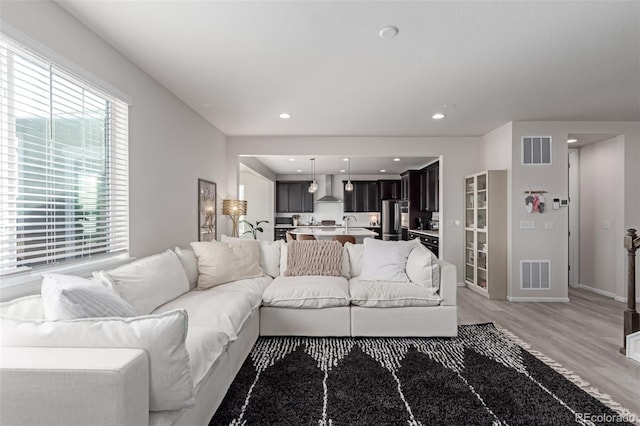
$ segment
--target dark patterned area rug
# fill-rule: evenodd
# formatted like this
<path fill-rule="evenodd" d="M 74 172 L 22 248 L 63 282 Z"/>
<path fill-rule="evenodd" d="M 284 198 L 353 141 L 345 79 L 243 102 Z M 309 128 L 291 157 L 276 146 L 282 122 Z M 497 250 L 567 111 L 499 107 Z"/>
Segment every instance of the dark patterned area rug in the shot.
<path fill-rule="evenodd" d="M 348 338 L 260 337 L 209 425 L 275 424 L 360 425 L 404 424 L 415 425 L 502 425 L 629 424 L 637 418 L 569 372 L 530 348 L 511 334 L 490 324 L 459 326 L 459 335 L 455 338 Z"/>

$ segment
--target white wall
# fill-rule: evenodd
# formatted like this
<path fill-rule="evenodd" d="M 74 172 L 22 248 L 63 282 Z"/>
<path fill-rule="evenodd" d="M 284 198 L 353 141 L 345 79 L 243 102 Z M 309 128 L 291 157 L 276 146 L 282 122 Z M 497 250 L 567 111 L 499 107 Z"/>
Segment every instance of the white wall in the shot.
<path fill-rule="evenodd" d="M 510 170 L 512 163 L 512 141 L 513 123 L 510 122 L 482 136 L 483 146 L 484 169 L 488 170 Z"/>
<path fill-rule="evenodd" d="M 624 142 L 624 179 L 609 191 L 617 191 L 624 196 L 624 210 L 623 229 L 636 228 L 640 225 L 640 193 L 638 189 L 640 178 L 637 165 L 640 161 L 640 122 L 513 122 L 512 150 L 511 227 L 510 259 L 511 266 L 509 296 L 510 300 L 568 300 L 568 211 L 564 208 L 555 211 L 547 209 L 544 214 L 527 214 L 524 208 L 524 192 L 530 186 L 542 186 L 549 193 L 545 195 L 548 200 L 555 198 L 568 199 L 568 149 L 566 141 L 569 134 L 619 134 Z M 520 260 L 551 260 L 551 290 L 520 290 L 519 264 Z M 552 165 L 538 166 L 521 166 L 521 137 L 536 136 L 552 136 Z M 624 232 L 616 236 L 618 243 L 615 249 L 615 267 L 626 275 L 626 252 L 622 245 Z M 519 230 L 520 220 L 535 220 L 536 230 Z M 544 221 L 553 221 L 554 230 L 544 230 Z M 615 293 L 623 294 L 625 290 L 621 289 Z M 623 283 L 616 283 L 617 288 Z M 636 272 L 640 278 L 640 271 Z"/>
<path fill-rule="evenodd" d="M 441 257 L 457 266 L 458 274 L 458 281 L 462 283 L 463 251 L 462 216 L 463 208 L 463 177 L 482 170 L 483 145 L 480 137 L 229 137 L 227 161 L 231 168 L 228 175 L 228 186 L 230 190 L 237 187 L 237 167 L 239 156 L 282 155 L 301 155 L 310 156 L 321 155 L 368 156 L 437 157 L 442 155 L 440 164 L 442 196 L 441 203 Z M 236 169 L 232 168 L 235 163 Z"/>
<path fill-rule="evenodd" d="M 510 122 L 482 136 L 484 160 L 484 170 L 507 170 L 507 192 L 506 196 L 507 204 L 507 214 L 506 233 L 507 237 L 506 242 L 507 246 L 506 250 L 507 256 L 507 277 L 512 277 L 512 271 L 511 249 L 512 241 L 512 207 L 514 204 L 512 201 L 512 153 L 513 123 Z M 509 278 L 507 278 L 507 288 L 509 288 Z"/>
<path fill-rule="evenodd" d="M 609 140 L 585 146 L 580 149 L 579 186 L 580 190 L 579 207 L 580 216 L 579 223 L 580 240 L 579 283 L 613 296 L 626 297 L 620 290 L 624 289 L 626 275 L 623 265 L 619 265 L 615 255 L 621 245 L 622 237 L 625 233 L 624 226 L 624 199 L 621 185 L 624 181 L 624 139 L 614 138 Z"/>
<path fill-rule="evenodd" d="M 202 178 L 216 182 L 219 191 L 226 191 L 226 138 L 221 132 L 197 114 L 148 75 L 56 4 L 49 1 L 3 1 L 1 18 L 5 30 L 12 28 L 22 38 L 44 46 L 76 66 L 128 95 L 133 102 L 129 112 L 130 148 L 130 251 L 132 256 L 140 257 L 176 246 L 184 246 L 197 238 L 197 179 Z"/>
<path fill-rule="evenodd" d="M 247 200 L 247 215 L 243 218 L 253 224 L 260 220 L 267 220 L 270 222 L 262 224 L 263 232 L 257 234 L 257 239 L 262 240 L 273 241 L 274 233 L 274 182 L 252 172 L 240 172 L 240 184 L 244 185 L 244 199 Z M 231 220 L 223 215 L 220 219 L 229 221 Z M 242 238 L 252 238 L 251 234 L 246 234 Z M 249 226 L 243 229 L 250 230 Z"/>

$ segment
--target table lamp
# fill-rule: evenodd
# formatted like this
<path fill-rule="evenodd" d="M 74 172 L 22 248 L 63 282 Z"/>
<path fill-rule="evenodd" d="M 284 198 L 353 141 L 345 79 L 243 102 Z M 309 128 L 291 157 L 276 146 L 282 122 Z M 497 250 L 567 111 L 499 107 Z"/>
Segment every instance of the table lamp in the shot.
<path fill-rule="evenodd" d="M 223 200 L 222 211 L 222 215 L 227 215 L 231 218 L 232 222 L 232 237 L 238 237 L 238 223 L 239 217 L 246 214 L 247 210 L 247 200 Z"/>

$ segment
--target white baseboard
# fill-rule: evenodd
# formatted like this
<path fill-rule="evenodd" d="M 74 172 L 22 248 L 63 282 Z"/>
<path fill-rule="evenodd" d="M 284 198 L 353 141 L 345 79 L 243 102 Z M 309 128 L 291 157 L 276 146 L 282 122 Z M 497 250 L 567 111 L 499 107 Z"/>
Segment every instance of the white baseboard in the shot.
<path fill-rule="evenodd" d="M 466 284 L 463 282 L 459 283 L 461 282 L 457 283 L 457 287 L 466 287 Z"/>
<path fill-rule="evenodd" d="M 507 296 L 507 300 L 511 302 L 556 302 L 566 303 L 570 301 L 568 297 L 519 297 Z"/>
<path fill-rule="evenodd" d="M 603 290 L 593 287 L 582 284 L 578 284 L 578 288 L 590 291 L 591 292 L 605 296 L 614 299 L 617 297 L 615 293 Z"/>
<path fill-rule="evenodd" d="M 626 303 L 627 301 L 627 297 L 624 297 L 616 296 L 614 299 L 619 302 Z M 636 298 L 636 303 L 640 303 L 640 298 Z"/>
<path fill-rule="evenodd" d="M 582 284 L 578 284 L 577 287 L 585 290 L 611 298 L 619 302 L 626 303 L 628 298 L 624 297 L 618 296 L 614 293 L 603 290 Z M 640 303 L 640 298 L 637 298 L 635 302 Z"/>

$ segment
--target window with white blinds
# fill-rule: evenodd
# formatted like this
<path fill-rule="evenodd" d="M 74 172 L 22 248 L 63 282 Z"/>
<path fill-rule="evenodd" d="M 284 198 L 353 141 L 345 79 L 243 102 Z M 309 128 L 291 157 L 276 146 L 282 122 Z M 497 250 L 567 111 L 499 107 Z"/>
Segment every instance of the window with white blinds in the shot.
<path fill-rule="evenodd" d="M 79 260 L 128 250 L 128 105 L 57 66 L 53 63 L 0 34 L 0 245 L 0 277 L 32 268 Z"/>

